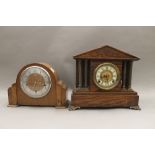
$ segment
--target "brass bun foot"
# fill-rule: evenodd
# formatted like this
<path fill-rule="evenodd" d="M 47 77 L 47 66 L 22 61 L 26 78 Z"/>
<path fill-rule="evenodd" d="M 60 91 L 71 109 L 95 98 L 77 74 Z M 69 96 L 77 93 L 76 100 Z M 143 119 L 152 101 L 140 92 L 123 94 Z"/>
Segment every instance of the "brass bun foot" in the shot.
<path fill-rule="evenodd" d="M 7 107 L 18 107 L 20 105 L 7 105 Z"/>
<path fill-rule="evenodd" d="M 130 109 L 137 110 L 141 110 L 141 107 L 140 109 L 139 105 L 135 106 L 131 106 Z"/>
<path fill-rule="evenodd" d="M 81 108 L 77 106 L 71 106 L 71 104 L 68 108 L 69 111 L 73 111 Z"/>

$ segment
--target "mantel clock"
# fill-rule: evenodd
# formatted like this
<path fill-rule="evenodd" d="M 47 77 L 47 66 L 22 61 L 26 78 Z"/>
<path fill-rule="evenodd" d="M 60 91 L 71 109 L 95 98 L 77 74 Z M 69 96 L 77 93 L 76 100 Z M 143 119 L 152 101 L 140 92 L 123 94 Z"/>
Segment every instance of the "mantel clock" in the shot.
<path fill-rule="evenodd" d="M 40 106 L 47 106 L 64 107 L 66 104 L 66 92 L 67 88 L 65 84 L 61 81 L 59 81 L 56 72 L 51 67 L 49 64 L 38 63 L 34 63 L 25 66 L 20 70 L 17 76 L 16 83 L 13 84 L 8 90 L 9 106 L 25 105 Z"/>
<path fill-rule="evenodd" d="M 73 56 L 76 61 L 76 87 L 73 91 L 71 99 L 71 103 L 70 108 L 71 110 L 79 108 L 85 108 L 89 107 L 96 108 L 101 107 L 105 108 L 116 107 L 123 107 L 135 109 L 139 109 L 138 103 L 139 97 L 137 93 L 131 87 L 132 67 L 133 61 L 139 60 L 139 58 L 112 47 L 108 46 L 106 46 L 86 52 Z"/>

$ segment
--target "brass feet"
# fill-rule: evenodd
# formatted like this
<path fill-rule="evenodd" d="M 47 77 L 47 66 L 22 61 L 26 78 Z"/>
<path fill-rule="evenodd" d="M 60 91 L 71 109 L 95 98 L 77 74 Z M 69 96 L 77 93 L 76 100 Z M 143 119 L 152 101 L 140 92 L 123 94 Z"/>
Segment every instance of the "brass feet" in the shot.
<path fill-rule="evenodd" d="M 140 109 L 139 105 L 135 106 L 131 106 L 130 109 L 137 110 L 141 110 L 141 107 Z"/>
<path fill-rule="evenodd" d="M 73 106 L 69 105 L 68 109 L 69 111 L 73 111 L 81 108 L 77 106 Z"/>

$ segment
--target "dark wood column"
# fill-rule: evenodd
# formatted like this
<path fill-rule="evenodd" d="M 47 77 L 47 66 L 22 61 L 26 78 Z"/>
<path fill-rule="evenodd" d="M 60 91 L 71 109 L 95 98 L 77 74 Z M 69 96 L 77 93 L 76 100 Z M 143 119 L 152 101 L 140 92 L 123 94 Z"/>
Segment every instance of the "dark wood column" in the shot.
<path fill-rule="evenodd" d="M 127 75 L 126 80 L 126 88 L 129 89 L 131 88 L 131 84 L 132 72 L 132 66 L 133 62 L 131 61 L 127 61 L 127 72 L 126 77 Z"/>
<path fill-rule="evenodd" d="M 125 61 L 123 61 L 122 75 L 122 88 L 125 89 L 126 89 L 126 80 L 127 66 L 127 62 Z"/>
<path fill-rule="evenodd" d="M 76 60 L 76 89 L 79 85 L 79 81 L 78 70 L 79 70 L 78 67 L 78 60 Z"/>
<path fill-rule="evenodd" d="M 88 85 L 88 60 L 85 60 L 84 63 L 84 87 L 86 87 L 87 89 Z"/>
<path fill-rule="evenodd" d="M 83 60 L 79 59 L 77 60 L 76 61 L 76 87 L 81 88 L 82 86 L 82 61 Z"/>

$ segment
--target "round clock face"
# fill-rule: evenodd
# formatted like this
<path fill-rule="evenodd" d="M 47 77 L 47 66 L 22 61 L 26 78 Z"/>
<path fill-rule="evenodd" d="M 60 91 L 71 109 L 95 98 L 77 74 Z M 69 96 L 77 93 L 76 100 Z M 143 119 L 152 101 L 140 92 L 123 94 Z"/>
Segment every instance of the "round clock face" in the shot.
<path fill-rule="evenodd" d="M 35 98 L 39 98 L 43 97 L 48 94 L 49 90 L 50 91 L 52 84 L 52 82 L 49 74 L 44 68 L 37 66 L 33 66 L 26 68 L 21 74 L 20 80 L 20 84 L 22 91 L 30 97 Z"/>
<path fill-rule="evenodd" d="M 115 87 L 119 83 L 120 79 L 120 74 L 119 70 L 117 66 L 111 63 L 104 63 L 100 65 L 95 69 L 94 74 L 94 81 L 96 85 L 100 88 L 105 90 L 109 90 Z"/>

